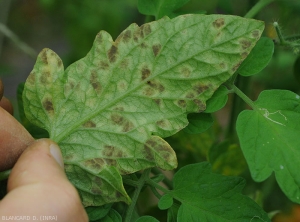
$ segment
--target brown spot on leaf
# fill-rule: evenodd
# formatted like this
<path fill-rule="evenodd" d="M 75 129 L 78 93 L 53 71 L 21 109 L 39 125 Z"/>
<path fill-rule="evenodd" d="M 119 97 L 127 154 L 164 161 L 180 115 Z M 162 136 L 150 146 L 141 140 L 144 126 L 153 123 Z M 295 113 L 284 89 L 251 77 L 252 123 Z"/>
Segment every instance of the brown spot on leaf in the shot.
<path fill-rule="evenodd" d="M 146 24 L 143 25 L 139 28 L 143 31 L 144 35 L 148 36 L 146 35 L 148 35 L 152 32 L 151 27 L 150 25 L 146 23 Z"/>
<path fill-rule="evenodd" d="M 133 38 L 135 42 L 138 42 L 140 38 L 141 39 L 144 38 L 144 34 L 142 29 L 141 28 L 141 27 L 137 29 L 136 30 L 133 35 Z"/>
<path fill-rule="evenodd" d="M 96 91 L 98 95 L 99 94 L 101 93 L 101 89 L 102 89 L 101 85 L 98 79 L 98 76 L 96 71 L 92 71 L 90 78 L 90 83 L 95 91 Z"/>
<path fill-rule="evenodd" d="M 100 31 L 97 35 L 95 41 L 100 45 L 102 45 L 103 41 L 103 35 L 104 31 Z"/>
<path fill-rule="evenodd" d="M 99 69 L 108 70 L 109 68 L 109 64 L 107 62 L 101 61 L 99 64 Z"/>
<path fill-rule="evenodd" d="M 121 125 L 124 120 L 124 117 L 120 115 L 116 114 L 112 114 L 111 117 L 111 119 L 115 124 L 120 125 Z"/>
<path fill-rule="evenodd" d="M 118 106 L 119 107 L 114 107 L 113 110 L 118 111 L 124 111 L 124 107 Z"/>
<path fill-rule="evenodd" d="M 95 128 L 96 126 L 96 124 L 92 121 L 90 120 L 86 122 L 83 124 L 83 127 L 90 128 Z"/>
<path fill-rule="evenodd" d="M 206 109 L 206 105 L 200 100 L 198 99 L 194 99 L 193 101 L 199 108 L 198 112 L 202 112 L 203 111 Z"/>
<path fill-rule="evenodd" d="M 146 141 L 146 145 L 145 143 L 144 148 L 142 152 L 143 152 L 143 156 L 146 157 L 144 158 L 150 161 L 154 161 L 155 159 L 154 160 L 154 155 L 152 151 L 151 147 Z"/>
<path fill-rule="evenodd" d="M 46 64 L 48 64 L 47 54 L 47 50 L 43 50 L 41 54 L 41 58 L 43 63 Z"/>
<path fill-rule="evenodd" d="M 186 108 L 187 105 L 185 100 L 178 100 L 177 102 L 178 106 L 182 108 Z"/>
<path fill-rule="evenodd" d="M 117 165 L 117 161 L 113 159 L 105 159 L 105 162 L 108 164 L 106 165 L 115 166 Z"/>
<path fill-rule="evenodd" d="M 133 123 L 128 120 L 125 120 L 123 125 L 122 132 L 127 132 L 131 131 L 134 127 Z"/>
<path fill-rule="evenodd" d="M 243 52 L 241 55 L 242 59 L 245 59 L 248 55 L 248 53 L 247 52 Z"/>
<path fill-rule="evenodd" d="M 110 63 L 114 63 L 116 60 L 118 52 L 118 48 L 114 45 L 112 45 L 108 52 L 108 58 L 110 62 Z"/>
<path fill-rule="evenodd" d="M 53 113 L 54 111 L 52 100 L 49 98 L 45 98 L 47 99 L 44 99 L 43 103 L 42 103 L 45 110 L 49 113 Z"/>
<path fill-rule="evenodd" d="M 167 120 L 160 120 L 156 122 L 157 125 L 162 128 L 167 128 L 168 127 L 168 123 Z"/>
<path fill-rule="evenodd" d="M 225 69 L 226 67 L 225 62 L 224 64 L 223 62 L 219 64 L 219 66 L 221 69 Z"/>
<path fill-rule="evenodd" d="M 162 99 L 153 99 L 154 102 L 159 106 L 160 106 L 162 101 L 160 100 Z"/>
<path fill-rule="evenodd" d="M 155 90 L 154 89 L 150 87 L 146 87 L 143 92 L 144 95 L 149 96 L 153 96 L 155 94 Z"/>
<path fill-rule="evenodd" d="M 224 18 L 218 18 L 220 19 L 216 19 L 213 23 L 213 26 L 216 28 L 222 28 L 220 27 L 224 26 L 225 22 Z"/>
<path fill-rule="evenodd" d="M 140 44 L 140 47 L 143 49 L 147 48 L 147 44 L 143 42 L 143 43 Z"/>
<path fill-rule="evenodd" d="M 244 39 L 240 41 L 240 43 L 242 47 L 242 49 L 246 49 L 250 47 L 251 45 L 251 41 Z"/>
<path fill-rule="evenodd" d="M 152 50 L 154 54 L 155 57 L 159 54 L 161 49 L 161 45 L 160 44 L 156 44 L 152 46 Z"/>
<path fill-rule="evenodd" d="M 50 76 L 50 72 L 48 71 L 44 71 L 40 77 L 40 82 L 43 86 L 44 85 L 48 83 L 48 79 Z"/>
<path fill-rule="evenodd" d="M 143 80 L 147 79 L 150 75 L 151 73 L 150 69 L 146 66 L 144 68 L 143 66 L 141 73 L 142 71 L 142 80 Z"/>
<path fill-rule="evenodd" d="M 165 89 L 163 85 L 162 85 L 158 82 L 151 81 L 147 81 L 147 84 L 152 88 L 159 91 L 159 92 L 163 92 Z"/>
<path fill-rule="evenodd" d="M 113 155 L 115 148 L 114 146 L 105 145 L 103 150 L 102 151 L 102 155 L 106 157 L 111 157 Z"/>
<path fill-rule="evenodd" d="M 58 59 L 57 62 L 58 67 L 61 67 L 62 65 L 62 63 L 61 59 Z"/>
<path fill-rule="evenodd" d="M 232 72 L 236 72 L 236 71 L 239 67 L 241 65 L 242 61 L 241 61 L 235 65 L 232 69 Z"/>
<path fill-rule="evenodd" d="M 35 83 L 36 73 L 32 71 L 29 76 L 28 75 L 27 81 L 29 84 L 34 85 Z"/>
<path fill-rule="evenodd" d="M 258 30 L 253 30 L 255 31 L 251 31 L 253 32 L 251 33 L 254 38 L 259 38 L 260 34 L 260 31 Z"/>
<path fill-rule="evenodd" d="M 181 70 L 181 74 L 182 73 L 184 77 L 189 77 L 191 73 L 191 70 L 189 68 L 185 67 L 184 66 Z"/>
<path fill-rule="evenodd" d="M 207 90 L 208 88 L 208 86 L 206 85 L 198 84 L 194 86 L 193 87 L 193 88 L 196 92 L 198 95 Z"/>
<path fill-rule="evenodd" d="M 91 189 L 91 193 L 97 195 L 103 195 L 103 193 L 101 189 L 97 187 L 92 187 Z"/>
<path fill-rule="evenodd" d="M 84 165 L 89 168 L 97 171 L 101 170 L 102 166 L 104 166 L 105 163 L 103 159 L 101 158 L 93 158 L 95 159 L 91 159 L 84 161 Z"/>
<path fill-rule="evenodd" d="M 185 97 L 189 99 L 196 97 L 194 96 L 196 95 L 192 92 L 188 92 L 190 93 L 187 93 Z"/>
<path fill-rule="evenodd" d="M 132 34 L 131 30 L 126 30 L 123 35 L 123 38 L 122 38 L 125 43 L 129 42 L 130 38 L 131 40 Z"/>
<path fill-rule="evenodd" d="M 128 59 L 125 59 L 121 61 L 120 67 L 123 69 L 127 69 L 129 64 L 129 63 Z"/>

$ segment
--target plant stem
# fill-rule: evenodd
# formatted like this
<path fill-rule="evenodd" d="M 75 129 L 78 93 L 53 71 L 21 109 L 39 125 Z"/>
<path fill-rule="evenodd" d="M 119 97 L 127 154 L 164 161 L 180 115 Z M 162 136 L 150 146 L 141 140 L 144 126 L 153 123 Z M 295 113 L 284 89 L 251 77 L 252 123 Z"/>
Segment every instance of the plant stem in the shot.
<path fill-rule="evenodd" d="M 232 88 L 237 95 L 246 103 L 254 110 L 258 111 L 257 108 L 252 100 L 242 92 L 239 88 L 234 85 L 232 85 Z"/>
<path fill-rule="evenodd" d="M 10 30 L 2 23 L 0 23 L 0 32 L 2 33 L 12 41 L 14 42 L 16 46 L 17 46 L 25 53 L 34 59 L 36 58 L 37 54 L 35 50 L 19 39 L 17 35 L 16 35 Z"/>
<path fill-rule="evenodd" d="M 1 172 L 0 173 L 0 181 L 5 180 L 9 177 L 11 170 L 12 169 L 8 170 L 5 171 Z"/>
<path fill-rule="evenodd" d="M 170 180 L 165 176 L 163 182 L 169 189 L 173 189 L 173 184 L 171 180 Z M 157 175 L 157 174 L 161 174 L 165 175 L 160 171 L 162 170 L 156 169 L 158 168 L 154 168 L 153 167 L 152 172 Z"/>
<path fill-rule="evenodd" d="M 257 2 L 248 12 L 244 17 L 247 18 L 252 18 L 258 13 L 266 6 L 276 0 L 261 0 Z"/>
<path fill-rule="evenodd" d="M 279 39 L 280 43 L 280 44 L 285 45 L 287 43 L 284 38 L 281 31 L 279 26 L 277 22 L 274 22 L 273 25 L 276 31 L 276 33 Z"/>
<path fill-rule="evenodd" d="M 146 169 L 142 174 L 137 183 L 137 186 L 134 192 L 132 199 L 132 201 L 127 210 L 125 217 L 124 222 L 131 222 L 131 220 L 136 204 L 137 200 L 142 189 L 145 183 L 149 178 L 149 175 L 151 171 L 151 169 Z"/>
<path fill-rule="evenodd" d="M 167 189 L 158 184 L 152 180 L 150 179 L 149 179 L 145 182 L 148 184 L 152 187 L 156 187 L 155 188 L 160 190 L 164 192 L 164 193 L 168 193 L 171 192 Z"/>

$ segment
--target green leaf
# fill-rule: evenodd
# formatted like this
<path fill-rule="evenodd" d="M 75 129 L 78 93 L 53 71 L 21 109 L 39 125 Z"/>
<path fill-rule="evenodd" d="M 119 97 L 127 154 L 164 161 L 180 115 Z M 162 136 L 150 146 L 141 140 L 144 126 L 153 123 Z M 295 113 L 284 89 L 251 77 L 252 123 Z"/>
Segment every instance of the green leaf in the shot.
<path fill-rule="evenodd" d="M 224 175 L 237 176 L 243 173 L 247 168 L 247 164 L 242 152 L 240 148 L 237 144 L 234 144 L 229 141 L 223 141 L 222 143 L 215 145 L 210 148 L 208 156 L 209 156 L 209 162 L 211 163 L 213 171 Z"/>
<path fill-rule="evenodd" d="M 228 100 L 228 89 L 224 86 L 221 85 L 215 92 L 211 98 L 207 101 L 206 106 L 206 110 L 203 112 L 208 113 L 212 113 L 217 111 L 223 108 L 226 104 Z"/>
<path fill-rule="evenodd" d="M 165 195 L 161 197 L 158 203 L 158 205 L 159 209 L 164 210 L 170 208 L 173 204 L 173 200 L 172 196 L 171 196 L 167 194 L 165 194 Z"/>
<path fill-rule="evenodd" d="M 236 16 L 214 15 L 184 15 L 171 20 L 166 17 L 158 21 L 138 26 L 132 23 L 114 42 L 108 33 L 101 31 L 97 36 L 90 52 L 82 59 L 69 66 L 65 71 L 59 57 L 49 49 L 44 49 L 39 55 L 33 70 L 26 81 L 23 94 L 24 108 L 27 118 L 36 125 L 47 130 L 51 139 L 58 143 L 63 154 L 67 176 L 78 190 L 85 206 L 96 206 L 118 201 L 129 203 L 130 199 L 124 189 L 121 176 L 155 166 L 165 170 L 176 169 L 177 161 L 175 153 L 168 143 L 161 138 L 171 136 L 188 125 L 187 114 L 201 112 L 206 108 L 205 103 L 219 86 L 231 77 L 243 59 L 245 53 L 249 53 L 259 37 L 264 27 L 263 22 L 241 18 Z"/>
<path fill-rule="evenodd" d="M 26 129 L 35 139 L 44 138 L 48 138 L 49 136 L 48 132 L 45 130 L 32 124 L 26 117 L 24 111 L 24 107 L 22 97 L 22 95 L 24 88 L 25 83 L 22 83 L 18 85 L 17 92 L 18 112 L 19 111 L 20 120 L 22 124 Z"/>
<path fill-rule="evenodd" d="M 112 209 L 111 209 L 107 215 L 103 218 L 98 221 L 101 222 L 122 222 L 122 218 L 121 216 L 116 210 Z"/>
<path fill-rule="evenodd" d="M 177 217 L 179 208 L 180 208 L 180 204 L 176 203 L 175 203 L 168 209 L 167 216 L 168 217 L 167 220 L 168 222 L 172 222 L 177 221 Z"/>
<path fill-rule="evenodd" d="M 294 202 L 300 203 L 300 182 L 299 169 L 300 143 L 299 139 L 300 131 L 300 96 L 290 91 L 284 90 L 268 90 L 261 92 L 257 101 L 255 101 L 255 110 L 246 110 L 240 113 L 237 122 L 237 131 L 240 141 L 241 147 L 250 169 L 253 179 L 259 182 L 264 180 L 270 176 L 274 172 L 279 185 L 288 198 Z"/>
<path fill-rule="evenodd" d="M 219 174 L 212 173 L 210 165 L 206 162 L 188 165 L 182 168 L 175 174 L 173 182 L 174 184 L 174 190 L 168 194 L 171 195 L 182 203 L 179 209 L 177 219 L 178 222 L 185 222 L 187 221 L 200 222 L 212 221 L 217 222 L 240 221 L 270 221 L 267 214 L 250 198 L 241 194 L 241 192 L 245 184 L 245 180 L 243 178 L 219 175 Z"/>
<path fill-rule="evenodd" d="M 100 206 L 94 207 L 86 207 L 85 209 L 88 215 L 89 219 L 89 221 L 96 221 L 101 219 L 105 217 L 109 212 L 111 210 L 112 204 L 106 204 L 108 205 L 104 205 L 99 207 Z"/>
<path fill-rule="evenodd" d="M 139 218 L 135 221 L 138 222 L 158 222 L 160 221 L 155 218 L 151 216 L 143 216 Z"/>
<path fill-rule="evenodd" d="M 182 130 L 185 132 L 191 134 L 197 134 L 205 131 L 210 128 L 213 124 L 214 121 L 211 115 L 212 114 L 202 113 L 193 113 L 188 115 L 188 119 L 189 123 L 187 127 Z"/>
<path fill-rule="evenodd" d="M 273 55 L 274 51 L 274 43 L 271 39 L 266 37 L 262 37 L 257 43 L 256 45 L 241 65 L 238 70 L 238 73 L 243 76 L 250 76 L 258 73 L 264 69 L 267 66 L 271 59 Z"/>
<path fill-rule="evenodd" d="M 294 67 L 294 76 L 296 79 L 299 85 L 300 83 L 300 57 L 299 55 L 295 62 Z"/>
<path fill-rule="evenodd" d="M 174 11 L 178 9 L 191 0 L 150 0 L 152 1 L 146 0 L 138 0 L 138 9 L 140 13 L 147 15 L 151 15 L 155 16 L 156 20 L 160 19 L 164 16 L 175 17 Z"/>

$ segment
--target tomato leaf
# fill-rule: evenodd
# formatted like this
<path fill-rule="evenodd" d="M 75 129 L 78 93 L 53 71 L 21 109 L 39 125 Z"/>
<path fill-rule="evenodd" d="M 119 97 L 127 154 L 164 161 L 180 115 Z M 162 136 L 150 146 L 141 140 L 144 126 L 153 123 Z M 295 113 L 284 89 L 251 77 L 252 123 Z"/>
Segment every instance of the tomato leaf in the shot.
<path fill-rule="evenodd" d="M 172 19 L 166 18 L 139 26 L 132 24 L 114 41 L 107 32 L 101 31 L 97 36 L 90 52 L 85 57 L 64 69 L 61 59 L 51 49 L 44 49 L 39 55 L 33 70 L 26 81 L 23 96 L 25 115 L 32 123 L 48 131 L 51 139 L 57 142 L 62 150 L 67 176 L 78 190 L 85 206 L 97 206 L 118 201 L 131 202 L 124 188 L 121 176 L 155 166 L 165 170 L 176 169 L 177 161 L 175 153 L 169 144 L 160 137 L 169 137 L 188 125 L 187 114 L 205 111 L 207 101 L 221 84 L 228 80 L 257 42 L 264 27 L 263 22 L 241 18 L 236 16 L 214 15 L 184 15 Z"/>
<path fill-rule="evenodd" d="M 267 90 L 260 93 L 258 101 L 255 101 L 256 110 L 246 110 L 240 113 L 237 122 L 237 131 L 240 141 L 242 150 L 250 169 L 251 174 L 254 180 L 260 182 L 266 179 L 274 172 L 278 184 L 289 199 L 300 204 L 300 181 L 299 170 L 300 142 L 298 138 L 300 133 L 300 96 L 290 91 L 284 90 Z"/>
<path fill-rule="evenodd" d="M 177 222 L 186 221 L 200 222 L 212 221 L 217 222 L 240 221 L 270 221 L 267 214 L 250 198 L 241 194 L 241 192 L 245 184 L 245 180 L 243 178 L 228 176 L 212 173 L 210 164 L 206 162 L 188 165 L 182 168 L 175 174 L 173 180 L 174 190 L 167 194 L 181 202 L 177 217 Z"/>

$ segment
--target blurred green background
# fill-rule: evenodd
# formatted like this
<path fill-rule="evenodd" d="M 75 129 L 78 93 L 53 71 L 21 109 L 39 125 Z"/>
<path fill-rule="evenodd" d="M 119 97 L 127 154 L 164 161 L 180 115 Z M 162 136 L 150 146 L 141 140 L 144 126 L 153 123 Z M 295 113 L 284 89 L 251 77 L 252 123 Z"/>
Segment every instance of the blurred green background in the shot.
<path fill-rule="evenodd" d="M 0 32 L 0 75 L 5 87 L 5 96 L 9 98 L 15 103 L 16 99 L 17 86 L 25 81 L 33 67 L 37 54 L 44 48 L 51 48 L 62 58 L 65 67 L 86 55 L 90 48 L 97 33 L 101 30 L 107 31 L 115 39 L 119 33 L 132 23 L 143 24 L 146 19 L 144 15 L 140 14 L 137 9 L 137 0 L 22 0 L 0 0 L 0 24 L 3 24 L 24 42 L 34 50 L 34 56 L 32 57 L 20 49 L 11 39 L 6 37 Z M 267 212 L 279 209 L 297 215 L 292 217 L 279 216 L 275 221 L 300 221 L 300 208 L 289 202 L 281 192 L 273 177 L 260 184 L 252 182 L 246 164 L 238 145 L 225 141 L 221 143 L 215 143 L 223 140 L 225 128 L 228 123 L 231 110 L 232 98 L 230 98 L 226 107 L 215 114 L 215 125 L 207 132 L 195 135 L 191 135 L 181 132 L 167 140 L 177 152 L 180 165 L 206 160 L 210 158 L 214 160 L 213 168 L 217 172 L 227 175 L 241 175 L 247 179 L 247 185 L 245 192 L 262 204 Z M 242 79 L 248 86 L 247 93 L 252 99 L 256 99 L 259 93 L 264 89 L 287 89 L 300 94 L 300 58 L 294 49 L 276 46 L 273 58 L 268 67 L 256 76 Z M 266 29 L 264 35 L 276 40 L 276 33 L 272 27 L 273 22 L 278 22 L 285 36 L 300 34 L 300 0 L 279 0 L 264 8 L 255 18 L 265 21 Z M 192 0 L 181 9 L 187 11 L 204 11 L 208 14 L 230 14 L 243 16 L 258 0 Z M 219 156 L 208 156 L 208 149 L 219 149 Z"/>

